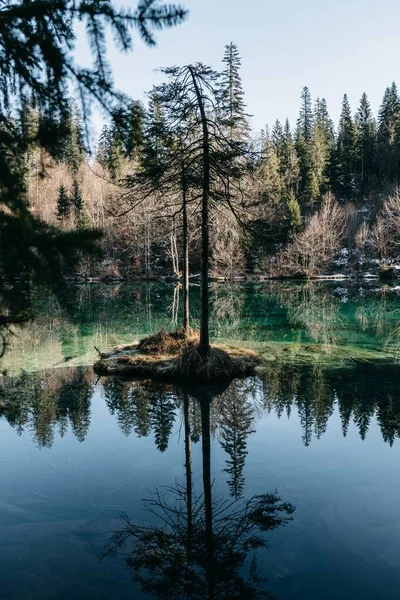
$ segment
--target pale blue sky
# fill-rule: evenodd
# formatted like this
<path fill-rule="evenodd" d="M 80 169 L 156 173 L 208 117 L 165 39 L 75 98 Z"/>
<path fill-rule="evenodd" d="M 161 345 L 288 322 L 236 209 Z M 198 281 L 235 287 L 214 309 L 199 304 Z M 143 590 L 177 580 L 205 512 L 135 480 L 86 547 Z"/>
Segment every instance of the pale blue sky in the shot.
<path fill-rule="evenodd" d="M 363 90 L 367 92 L 374 112 L 378 110 L 385 88 L 394 80 L 400 82 L 400 2 L 393 0 L 301 0 L 282 0 L 273 2 L 268 0 L 182 0 L 182 4 L 191 11 L 184 25 L 157 33 L 158 46 L 152 49 L 145 46 L 137 36 L 133 53 L 122 55 L 113 49 L 110 53 L 116 87 L 137 99 L 144 99 L 144 93 L 161 80 L 161 76 L 153 71 L 159 67 L 199 61 L 219 68 L 224 46 L 231 41 L 238 45 L 242 58 L 242 76 L 249 112 L 254 115 L 252 121 L 255 129 L 260 129 L 265 123 L 272 124 L 277 117 L 283 121 L 287 115 L 294 126 L 298 113 L 300 91 L 305 84 L 310 88 L 313 98 L 326 97 L 331 115 L 337 122 L 343 93 L 347 92 L 354 113 Z M 126 0 L 127 5 L 134 7 L 137 0 Z M 87 53 L 80 44 L 78 49 L 82 57 Z"/>

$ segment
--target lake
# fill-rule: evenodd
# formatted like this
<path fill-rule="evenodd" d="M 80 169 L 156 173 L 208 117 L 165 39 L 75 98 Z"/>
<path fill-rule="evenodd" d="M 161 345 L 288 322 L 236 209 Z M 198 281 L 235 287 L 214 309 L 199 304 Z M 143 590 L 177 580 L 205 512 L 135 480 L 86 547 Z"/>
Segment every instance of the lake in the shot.
<path fill-rule="evenodd" d="M 400 586 L 400 384 L 398 360 L 400 356 L 400 291 L 369 283 L 272 283 L 240 285 L 212 285 L 212 338 L 231 341 L 259 351 L 266 361 L 257 376 L 210 388 L 185 387 L 113 378 L 98 378 L 90 367 L 99 351 L 135 340 L 161 328 L 170 329 L 179 325 L 181 290 L 172 284 L 88 285 L 73 288 L 73 309 L 68 315 L 49 297 L 36 298 L 38 319 L 15 334 L 0 365 L 7 373 L 0 381 L 0 597 L 16 599 L 225 598 L 260 598 L 264 590 L 283 600 L 352 599 L 398 599 Z M 113 532 L 123 529 L 125 515 L 126 544 L 98 562 Z M 192 324 L 198 323 L 199 288 L 191 286 Z"/>

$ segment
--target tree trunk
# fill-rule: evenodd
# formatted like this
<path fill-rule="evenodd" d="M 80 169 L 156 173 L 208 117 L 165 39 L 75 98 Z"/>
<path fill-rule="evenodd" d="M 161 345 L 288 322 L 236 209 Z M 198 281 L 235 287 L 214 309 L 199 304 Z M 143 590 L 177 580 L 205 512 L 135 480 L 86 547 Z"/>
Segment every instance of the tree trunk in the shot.
<path fill-rule="evenodd" d="M 189 395 L 184 391 L 184 420 L 185 442 L 185 459 L 186 481 L 187 518 L 187 549 L 189 562 L 191 559 L 192 533 L 193 525 L 193 510 L 192 506 L 193 502 L 192 497 L 193 486 L 192 481 L 191 452 L 191 439 L 189 415 Z"/>
<path fill-rule="evenodd" d="M 201 262 L 201 306 L 199 354 L 203 357 L 207 355 L 210 349 L 209 332 L 209 289 L 208 285 L 209 275 L 209 208 L 210 186 L 210 149 L 208 124 L 202 95 L 193 66 L 188 67 L 191 74 L 199 108 L 201 117 L 203 136 L 202 144 L 203 166 L 202 203 L 202 239 Z"/>
<path fill-rule="evenodd" d="M 183 203 L 182 207 L 183 211 L 183 328 L 186 335 L 188 335 L 190 326 L 189 317 L 189 246 L 188 225 L 187 202 L 187 190 L 185 168 L 182 164 L 182 189 Z"/>
<path fill-rule="evenodd" d="M 202 436 L 202 455 L 203 477 L 204 509 L 205 507 L 205 530 L 206 538 L 208 571 L 207 575 L 208 585 L 208 600 L 213 600 L 215 591 L 214 570 L 214 549 L 213 526 L 212 496 L 211 485 L 211 449 L 210 426 L 210 407 L 211 401 L 206 392 L 200 400 L 201 406 Z"/>

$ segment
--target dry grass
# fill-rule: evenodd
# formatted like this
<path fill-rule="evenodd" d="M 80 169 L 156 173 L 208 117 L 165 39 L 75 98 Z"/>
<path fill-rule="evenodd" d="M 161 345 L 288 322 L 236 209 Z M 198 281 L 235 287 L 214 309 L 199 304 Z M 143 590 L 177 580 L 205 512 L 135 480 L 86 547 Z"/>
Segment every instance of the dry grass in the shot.
<path fill-rule="evenodd" d="M 192 330 L 187 334 L 182 328 L 171 332 L 167 332 L 161 331 L 140 341 L 137 347 L 138 352 L 145 354 L 158 355 L 169 355 L 174 356 L 181 353 L 186 349 L 199 343 L 200 335 L 198 330 Z"/>
<path fill-rule="evenodd" d="M 206 356 L 202 357 L 198 352 L 199 332 L 193 331 L 187 337 L 182 330 L 166 333 L 162 331 L 141 341 L 137 346 L 131 346 L 119 347 L 110 353 L 102 355 L 100 360 L 94 366 L 94 370 L 100 374 L 117 374 L 166 380 L 183 380 L 212 381 L 223 379 L 230 379 L 254 373 L 256 367 L 260 362 L 258 355 L 251 350 L 223 345 L 212 346 Z"/>

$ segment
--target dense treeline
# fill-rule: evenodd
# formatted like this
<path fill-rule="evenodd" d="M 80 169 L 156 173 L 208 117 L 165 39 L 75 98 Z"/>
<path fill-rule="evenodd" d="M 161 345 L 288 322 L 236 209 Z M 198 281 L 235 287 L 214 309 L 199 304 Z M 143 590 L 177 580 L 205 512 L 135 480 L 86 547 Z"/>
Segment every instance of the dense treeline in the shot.
<path fill-rule="evenodd" d="M 225 47 L 222 72 L 216 72 L 202 65 L 196 65 L 197 75 L 204 85 L 203 97 L 207 97 L 206 111 L 212 148 L 210 194 L 210 247 L 212 274 L 230 277 L 248 272 L 313 275 L 332 268 L 332 260 L 339 258 L 340 268 L 361 269 L 371 258 L 386 263 L 396 257 L 400 225 L 400 204 L 396 192 L 400 168 L 400 99 L 395 82 L 387 88 L 376 120 L 365 92 L 354 114 L 345 93 L 338 125 L 333 124 L 325 98 L 313 101 L 308 87 L 302 90 L 299 116 L 295 126 L 277 121 L 256 135 L 251 132 L 240 75 L 241 60 L 237 47 L 232 43 Z M 64 134 L 58 137 L 52 158 L 36 143 L 30 144 L 26 154 L 26 164 L 29 175 L 29 198 L 34 214 L 64 229 L 101 229 L 104 233 L 102 244 L 104 255 L 102 263 L 85 260 L 80 271 L 83 276 L 124 277 L 170 275 L 182 277 L 190 247 L 190 271 L 195 274 L 200 269 L 201 246 L 200 196 L 202 192 L 201 121 L 193 102 L 188 96 L 188 80 L 183 70 L 165 69 L 166 83 L 149 92 L 147 107 L 137 101 L 130 101 L 115 109 L 112 121 L 103 127 L 94 156 L 90 156 L 85 146 L 84 125 L 76 102 L 72 100 L 56 126 Z M 18 127 L 36 139 L 32 132 L 40 126 L 41 116 L 39 110 L 26 103 L 18 118 Z"/>
<path fill-rule="evenodd" d="M 215 395 L 211 408 L 210 422 L 212 435 L 216 437 L 226 454 L 226 466 L 224 470 L 232 496 L 239 497 L 243 490 L 248 437 L 254 432 L 258 420 L 266 414 L 275 413 L 279 418 L 297 414 L 301 422 L 303 443 L 307 446 L 325 434 L 331 416 L 338 410 L 341 422 L 342 432 L 345 437 L 351 428 L 355 428 L 362 439 L 366 438 L 371 422 L 376 418 L 384 441 L 392 446 L 400 435 L 399 419 L 400 411 L 396 367 L 387 365 L 378 369 L 385 374 L 384 383 L 380 388 L 376 384 L 377 369 L 359 362 L 351 368 L 330 369 L 316 365 L 292 365 L 272 362 L 260 378 L 233 381 L 223 393 Z M 57 435 L 63 437 L 69 430 L 81 442 L 85 440 L 91 425 L 91 403 L 95 388 L 93 374 L 83 368 L 21 375 L 15 378 L 5 377 L 0 383 L 0 418 L 4 418 L 20 435 L 28 431 L 37 447 L 51 447 Z M 147 382 L 131 382 L 109 377 L 103 383 L 104 399 L 108 409 L 115 418 L 123 435 L 154 436 L 154 443 L 160 452 L 166 452 L 174 427 L 179 420 L 179 411 L 183 410 L 184 394 L 180 389 Z M 192 442 L 197 443 L 201 437 L 200 403 L 190 396 L 189 417 Z"/>

